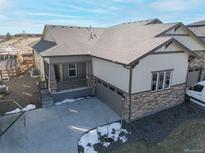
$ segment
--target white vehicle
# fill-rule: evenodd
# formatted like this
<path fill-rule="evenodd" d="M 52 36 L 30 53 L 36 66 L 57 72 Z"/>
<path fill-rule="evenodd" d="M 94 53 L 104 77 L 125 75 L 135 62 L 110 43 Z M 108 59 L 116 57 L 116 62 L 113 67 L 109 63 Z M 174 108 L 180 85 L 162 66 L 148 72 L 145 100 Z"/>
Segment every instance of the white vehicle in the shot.
<path fill-rule="evenodd" d="M 186 90 L 185 100 L 186 102 L 190 102 L 190 101 L 202 106 L 205 107 L 205 81 L 202 81 L 190 87 Z"/>

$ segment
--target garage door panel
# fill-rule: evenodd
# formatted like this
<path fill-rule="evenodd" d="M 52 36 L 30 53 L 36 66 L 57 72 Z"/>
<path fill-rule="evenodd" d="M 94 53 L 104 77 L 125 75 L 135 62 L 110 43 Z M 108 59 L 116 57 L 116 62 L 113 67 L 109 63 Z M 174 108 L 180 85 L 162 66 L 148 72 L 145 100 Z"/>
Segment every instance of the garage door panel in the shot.
<path fill-rule="evenodd" d="M 195 84 L 199 81 L 200 69 L 201 68 L 190 68 L 188 73 L 187 82 L 187 86 L 191 86 Z"/>
<path fill-rule="evenodd" d="M 105 87 L 103 84 L 97 83 L 96 88 L 96 96 L 107 105 L 113 110 L 120 115 L 121 114 L 122 104 L 122 96 L 121 96 L 114 91 L 112 91 L 109 87 Z"/>

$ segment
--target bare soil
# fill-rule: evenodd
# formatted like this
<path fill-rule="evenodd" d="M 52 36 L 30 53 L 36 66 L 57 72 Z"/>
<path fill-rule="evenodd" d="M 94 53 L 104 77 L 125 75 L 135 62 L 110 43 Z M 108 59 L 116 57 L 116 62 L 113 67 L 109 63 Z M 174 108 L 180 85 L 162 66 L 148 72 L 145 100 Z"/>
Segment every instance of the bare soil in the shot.
<path fill-rule="evenodd" d="M 10 81 L 4 83 L 8 86 L 9 90 L 8 94 L 5 96 L 0 98 L 0 100 L 15 100 L 20 106 L 24 107 L 29 104 L 33 104 L 36 105 L 37 108 L 41 107 L 41 106 L 38 87 L 37 82 L 38 84 L 39 79 L 34 79 L 30 77 L 29 71 L 28 71 L 23 74 L 23 75 L 16 77 L 10 79 Z M 15 109 L 19 107 L 14 103 L 12 102 L 7 101 L 3 103 L 1 101 L 0 104 L 0 113 L 1 115 L 4 114 L 4 113 Z"/>
<path fill-rule="evenodd" d="M 114 151 L 115 152 L 131 153 L 135 152 L 146 153 L 184 153 L 182 152 L 190 153 L 195 152 L 193 153 L 198 153 L 205 152 L 205 121 L 199 120 L 195 120 L 193 121 L 189 121 L 182 124 L 175 130 L 164 140 L 162 142 L 156 143 L 148 143 L 140 141 L 129 143 L 123 145 Z"/>
<path fill-rule="evenodd" d="M 129 138 L 127 143 L 115 143 L 108 148 L 107 152 L 113 152 L 118 153 L 125 152 L 123 153 L 142 152 L 140 153 L 149 152 L 155 153 L 158 152 L 201 152 L 205 152 L 205 109 L 193 104 L 184 103 L 169 109 L 162 111 L 150 116 L 137 120 L 127 126 L 134 128 L 134 134 L 139 134 L 134 138 Z"/>

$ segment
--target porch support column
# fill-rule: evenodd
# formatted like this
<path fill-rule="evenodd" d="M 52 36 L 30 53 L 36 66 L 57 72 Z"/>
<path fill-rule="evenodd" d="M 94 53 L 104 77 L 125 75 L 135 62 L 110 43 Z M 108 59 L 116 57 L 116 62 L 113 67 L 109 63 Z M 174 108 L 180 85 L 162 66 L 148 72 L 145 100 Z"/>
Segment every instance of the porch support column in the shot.
<path fill-rule="evenodd" d="M 48 87 L 50 92 L 56 92 L 57 88 L 56 76 L 55 75 L 54 64 L 50 64 L 49 67 L 49 74 Z"/>
<path fill-rule="evenodd" d="M 95 95 L 95 88 L 96 84 L 95 83 L 95 79 L 93 75 L 92 74 L 92 62 L 86 62 L 86 78 L 88 87 L 91 87 L 92 89 L 92 94 Z"/>

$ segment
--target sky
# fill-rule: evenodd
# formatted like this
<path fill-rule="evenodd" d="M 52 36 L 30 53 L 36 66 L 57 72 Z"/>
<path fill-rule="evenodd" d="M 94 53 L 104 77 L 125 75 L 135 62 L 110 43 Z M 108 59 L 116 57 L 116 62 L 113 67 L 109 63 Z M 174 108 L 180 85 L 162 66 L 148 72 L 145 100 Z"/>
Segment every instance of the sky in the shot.
<path fill-rule="evenodd" d="M 0 34 L 6 34 L 8 31 L 12 34 L 25 32 L 30 33 L 42 33 L 45 24 L 69 25 L 86 26 L 101 27 L 105 27 L 125 22 L 148 19 L 158 18 L 164 22 L 176 22 L 180 21 L 186 24 L 201 20 L 205 20 L 205 0 L 0 0 Z"/>

